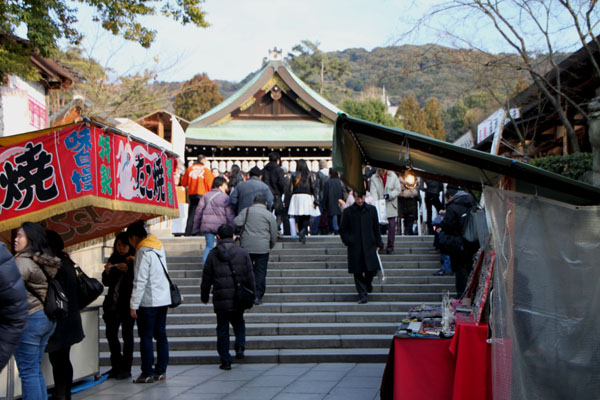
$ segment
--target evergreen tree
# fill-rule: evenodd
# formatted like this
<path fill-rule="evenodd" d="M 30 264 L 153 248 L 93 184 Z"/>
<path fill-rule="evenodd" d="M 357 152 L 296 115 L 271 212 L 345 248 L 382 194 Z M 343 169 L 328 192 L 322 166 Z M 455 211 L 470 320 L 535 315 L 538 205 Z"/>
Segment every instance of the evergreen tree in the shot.
<path fill-rule="evenodd" d="M 399 128 L 403 128 L 401 121 L 386 112 L 385 104 L 381 100 L 374 98 L 368 98 L 364 100 L 345 100 L 340 104 L 340 108 L 345 111 L 350 115 L 357 118 L 387 126 Z"/>
<path fill-rule="evenodd" d="M 430 132 L 430 136 L 436 139 L 444 141 L 446 134 L 442 118 L 441 105 L 435 97 L 428 99 L 425 105 L 424 110 L 426 118 L 426 123 L 428 128 Z"/>
<path fill-rule="evenodd" d="M 219 85 L 209 79 L 206 73 L 196 75 L 189 81 L 184 84 L 180 93 L 175 98 L 174 105 L 175 113 L 179 116 L 190 121 L 198 117 L 223 101 L 223 98 L 219 92 Z"/>
<path fill-rule="evenodd" d="M 428 136 L 432 136 L 427 124 L 425 112 L 420 108 L 419 104 L 414 96 L 410 96 L 402 100 L 396 116 L 401 118 L 405 129 L 417 133 Z"/>

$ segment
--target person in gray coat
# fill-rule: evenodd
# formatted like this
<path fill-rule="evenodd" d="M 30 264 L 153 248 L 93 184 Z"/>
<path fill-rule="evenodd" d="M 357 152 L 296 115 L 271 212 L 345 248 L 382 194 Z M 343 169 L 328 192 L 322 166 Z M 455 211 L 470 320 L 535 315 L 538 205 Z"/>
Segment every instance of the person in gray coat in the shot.
<path fill-rule="evenodd" d="M 266 289 L 266 282 L 267 268 L 269 257 L 269 253 L 276 243 L 277 239 L 277 227 L 276 220 L 272 213 L 267 210 L 266 205 L 267 201 L 264 195 L 259 194 L 254 197 L 253 205 L 241 211 L 239 215 L 234 219 L 234 225 L 241 228 L 240 236 L 241 240 L 241 247 L 248 251 L 252 261 L 255 279 L 256 279 L 255 304 L 260 305 Z"/>
<path fill-rule="evenodd" d="M 250 171 L 250 179 L 238 184 L 230 197 L 230 202 L 236 213 L 236 215 L 246 208 L 251 206 L 256 195 L 263 194 L 266 199 L 268 209 L 271 209 L 273 204 L 273 195 L 268 185 L 261 180 L 262 172 L 259 167 L 253 167 Z"/>

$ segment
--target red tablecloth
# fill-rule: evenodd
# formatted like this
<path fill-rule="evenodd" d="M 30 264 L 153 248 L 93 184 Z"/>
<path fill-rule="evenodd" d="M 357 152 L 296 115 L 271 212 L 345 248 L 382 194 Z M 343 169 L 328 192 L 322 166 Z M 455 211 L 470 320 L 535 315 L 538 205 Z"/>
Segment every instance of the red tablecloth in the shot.
<path fill-rule="evenodd" d="M 394 338 L 383 379 L 381 391 L 382 399 L 390 399 L 399 400 L 405 399 L 416 400 L 482 400 L 491 399 L 491 348 L 486 342 L 488 331 L 487 325 L 478 326 L 460 323 L 457 327 L 455 336 L 450 339 Z"/>

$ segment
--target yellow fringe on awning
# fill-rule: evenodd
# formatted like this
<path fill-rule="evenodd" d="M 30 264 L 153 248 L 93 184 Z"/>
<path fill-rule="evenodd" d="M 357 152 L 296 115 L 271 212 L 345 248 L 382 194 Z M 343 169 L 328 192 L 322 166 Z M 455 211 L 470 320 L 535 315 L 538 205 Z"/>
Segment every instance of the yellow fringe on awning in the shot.
<path fill-rule="evenodd" d="M 179 210 L 163 206 L 108 199 L 90 195 L 71 200 L 42 209 L 30 212 L 26 212 L 22 215 L 6 220 L 0 221 L 0 231 L 5 231 L 19 227 L 22 223 L 27 221 L 36 222 L 47 219 L 53 216 L 71 211 L 88 207 L 96 207 L 118 211 L 128 211 L 146 214 L 154 214 L 158 216 L 179 217 Z"/>

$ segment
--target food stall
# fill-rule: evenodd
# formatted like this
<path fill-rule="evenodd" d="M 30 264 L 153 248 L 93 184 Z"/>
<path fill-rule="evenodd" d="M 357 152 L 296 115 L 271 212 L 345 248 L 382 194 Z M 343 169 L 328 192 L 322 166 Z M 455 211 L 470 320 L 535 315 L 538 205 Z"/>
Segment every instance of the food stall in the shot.
<path fill-rule="evenodd" d="M 333 151 L 333 162 L 345 183 L 355 190 L 363 186 L 362 166 L 366 164 L 393 170 L 408 169 L 415 175 L 455 184 L 481 192 L 486 214 L 487 237 L 480 237 L 481 250 L 476 258 L 468 289 L 471 302 L 444 301 L 435 317 L 417 315 L 433 310 L 415 309 L 405 325 L 400 320 L 398 332 L 393 339 L 381 389 L 381 399 L 481 399 L 596 398 L 600 387 L 600 376 L 596 362 L 600 339 L 590 333 L 597 326 L 600 289 L 600 246 L 600 189 L 511 159 L 460 147 L 408 131 L 386 127 L 340 114 L 335 123 Z M 426 318 L 441 320 L 438 327 Z M 451 318 L 454 324 L 443 326 Z"/>
<path fill-rule="evenodd" d="M 26 221 L 38 222 L 61 235 L 67 247 L 82 243 L 120 231 L 133 222 L 161 216 L 178 217 L 179 213 L 173 177 L 177 162 L 175 154 L 93 120 L 85 120 L 78 123 L 8 137 L 0 138 L 0 235 L 11 249 L 13 230 Z M 98 306 L 82 310 L 85 339 L 73 347 L 71 354 L 74 370 L 74 381 L 99 373 L 98 332 Z M 20 387 L 13 359 L 0 374 L 0 396 L 9 398 L 20 395 Z M 52 385 L 51 369 L 46 356 L 42 365 L 48 385 Z M 85 265 L 80 267 L 91 276 L 95 271 L 86 270 Z"/>

